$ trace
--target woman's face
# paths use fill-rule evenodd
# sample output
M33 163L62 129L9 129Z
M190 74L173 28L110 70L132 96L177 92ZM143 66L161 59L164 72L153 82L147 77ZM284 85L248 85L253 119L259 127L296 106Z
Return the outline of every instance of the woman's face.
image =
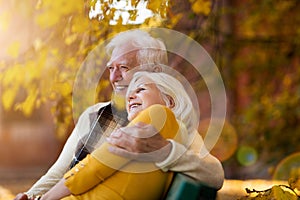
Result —
M135 87L128 93L127 100L127 105L126 107L128 115L128 120L130 121L136 117L139 112L143 110L152 105L157 104L166 105L165 101L163 100L162 95L160 91L152 80L146 77L140 77L135 84Z

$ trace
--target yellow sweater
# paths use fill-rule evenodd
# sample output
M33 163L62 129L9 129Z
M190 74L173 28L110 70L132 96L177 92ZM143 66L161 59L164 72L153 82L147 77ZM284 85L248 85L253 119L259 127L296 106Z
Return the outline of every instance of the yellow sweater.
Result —
M131 199L129 200L140 199L150 200L159 199L163 196L164 192L168 187L172 176L172 172L163 172L155 167L153 163L138 162L112 154L108 150L110 144L104 143L90 155L80 162L72 169L63 176L66 180L65 184L73 195L72 195L64 199ZM179 126L173 113L169 108L161 105L153 105L141 112L134 120L130 122L128 126L131 126L139 122L153 125L160 133L166 139L176 138L179 128Z

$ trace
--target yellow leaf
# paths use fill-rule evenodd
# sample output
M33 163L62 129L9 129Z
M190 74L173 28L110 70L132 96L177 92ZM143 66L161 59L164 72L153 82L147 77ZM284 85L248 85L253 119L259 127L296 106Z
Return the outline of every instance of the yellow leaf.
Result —
M163 24L163 19L159 18L161 17L155 16L150 18L149 18L144 25L146 27L157 27L161 26L162 22Z
M69 45L73 43L77 38L77 34L73 34L68 36L65 38L65 44Z
M90 22L87 18L79 17L75 17L73 20L72 32L77 33L83 33L87 30L88 30Z
M32 113L35 107L34 106L38 95L38 91L35 89L31 89L29 92L28 96L27 97L23 103L21 105L21 109L24 115L26 116L30 116Z
M286 200L297 200L297 199L296 195L293 195L295 194L290 192L292 191L283 189L279 186L273 186L272 188L271 197L274 197L275 199ZM274 198L270 198L268 199L272 199Z
M21 43L16 41L14 42L8 47L7 52L8 54L14 58L16 58L19 54L20 44Z
M14 78L17 74L15 73L18 71L14 69L17 68L15 66L11 68L6 71L4 71L2 75L3 75L1 80L1 84L5 87L9 86L12 82L13 82Z
M40 78L41 69L40 64L38 65L36 65L36 63L32 61L28 61L25 66L26 72L24 72L24 76L26 73L26 79L27 77L26 81L29 82L34 81L32 80L36 79Z
M147 8L151 10L156 13L157 13L157 10L160 9L162 2L162 0L150 0L152 1L148 1Z
M59 83L54 86L54 90L55 90L61 94L61 96L66 97L67 97L71 94L72 90L72 89L71 85L65 82L66 83Z
M47 13L42 13L41 15L37 16L36 21L36 23L42 27L43 28L48 28L53 26L59 22L60 18L60 16L55 13L45 12Z
M211 9L211 2L207 0L198 0L193 3L192 8L193 12L197 14L203 14L207 16L210 13Z
M71 69L77 66L77 62L75 58L73 57L69 57L71 58L68 58L66 62L66 66L67 68L71 68Z
M3 92L2 97L2 103L5 110L7 110L11 109L13 103L16 96L18 90L16 89L18 88L10 88L12 89L8 89Z
M54 48L50 50L51 54L55 56L58 56L59 54L59 49L55 48L54 50Z
M172 16L170 20L171 24L170 22L170 25L167 26L167 28L171 28L170 29L179 22L179 21L183 16L183 14L182 13L178 13L178 14Z
M94 8L97 2L97 0L90 0L89 5L90 7Z
M288 180L288 182L291 188L295 190L300 191L300 178L298 174L300 170L300 168L296 168L296 169L291 170L291 173L296 173L296 175L292 175Z
M136 8L138 4L140 1L141 0L131 0L131 5Z

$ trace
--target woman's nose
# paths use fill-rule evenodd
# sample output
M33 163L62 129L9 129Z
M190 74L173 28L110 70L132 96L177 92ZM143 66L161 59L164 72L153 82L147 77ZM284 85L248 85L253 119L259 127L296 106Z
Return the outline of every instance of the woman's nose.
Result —
M135 92L133 91L131 92L130 92L128 97L128 101L132 100L136 98Z

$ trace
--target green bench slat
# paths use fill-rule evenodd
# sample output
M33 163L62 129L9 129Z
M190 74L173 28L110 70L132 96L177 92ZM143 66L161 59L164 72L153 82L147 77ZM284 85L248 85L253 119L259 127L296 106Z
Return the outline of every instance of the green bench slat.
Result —
M180 173L176 173L173 179L173 181L166 196L165 200L216 200L217 190L218 189L212 188L192 178Z

